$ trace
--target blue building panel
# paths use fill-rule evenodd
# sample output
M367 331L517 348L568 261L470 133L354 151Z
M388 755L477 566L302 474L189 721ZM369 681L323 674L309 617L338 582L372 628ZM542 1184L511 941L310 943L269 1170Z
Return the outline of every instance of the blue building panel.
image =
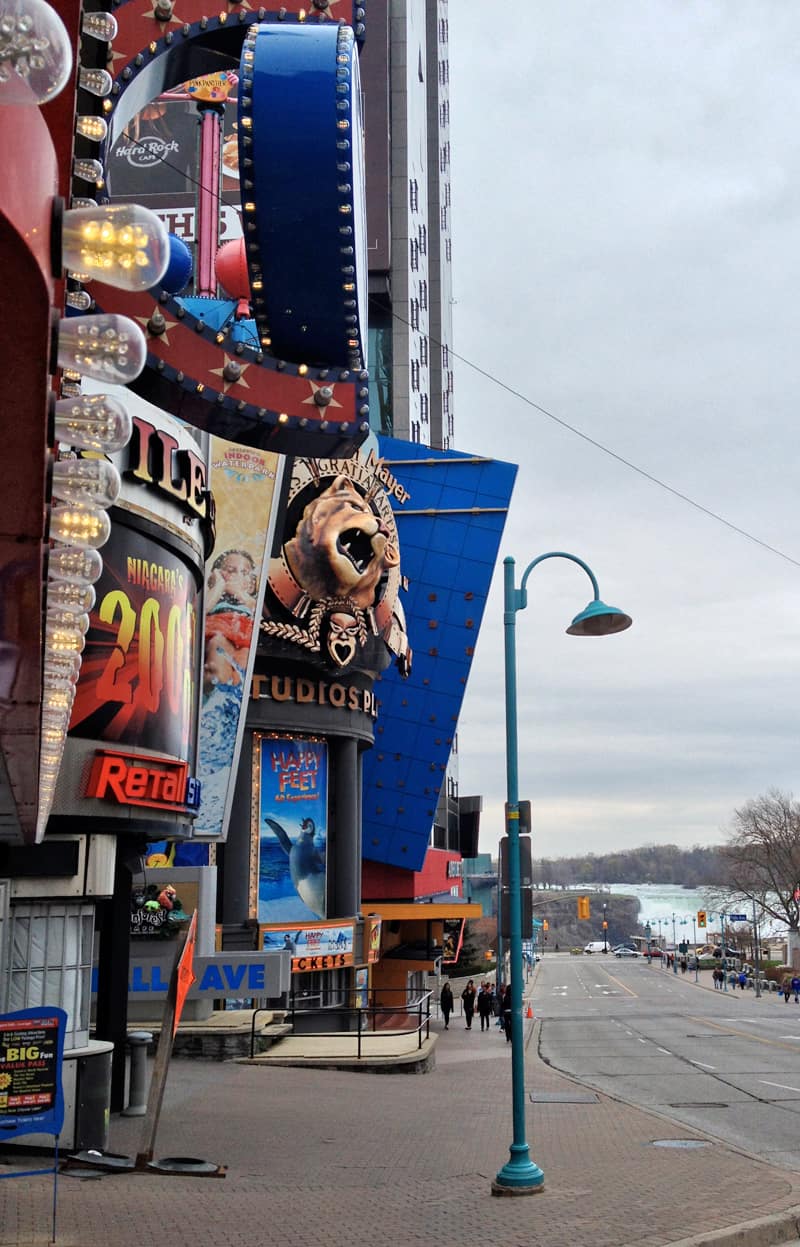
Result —
M382 437L378 446L386 467L410 495L403 504L392 498L400 539L402 573L409 585L402 598L413 656L412 674L404 681L394 667L385 671L376 684L379 711L374 748L364 756L363 857L414 871L421 868L460 713L517 470L515 465Z

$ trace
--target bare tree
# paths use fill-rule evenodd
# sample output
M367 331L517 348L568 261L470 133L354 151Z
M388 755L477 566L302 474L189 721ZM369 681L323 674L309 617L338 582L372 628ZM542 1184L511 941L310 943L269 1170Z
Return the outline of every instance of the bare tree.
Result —
M728 843L721 850L727 877L726 881L728 902L754 902L767 914L788 927L790 959L793 952L800 949L800 903L795 894L800 895L800 803L790 794L771 788L767 793L748 802L734 812Z

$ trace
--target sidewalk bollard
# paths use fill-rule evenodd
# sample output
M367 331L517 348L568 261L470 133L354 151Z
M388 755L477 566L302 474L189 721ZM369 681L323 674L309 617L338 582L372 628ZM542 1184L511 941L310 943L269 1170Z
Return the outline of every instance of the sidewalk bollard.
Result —
M153 1038L153 1034L145 1030L128 1032L127 1040L130 1051L130 1071L128 1105L122 1111L123 1116L142 1116L146 1114L147 1096L147 1049Z

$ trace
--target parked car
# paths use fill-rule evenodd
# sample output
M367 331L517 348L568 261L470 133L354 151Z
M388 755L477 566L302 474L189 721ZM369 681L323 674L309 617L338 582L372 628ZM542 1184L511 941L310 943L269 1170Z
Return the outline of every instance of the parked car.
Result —
M621 946L613 950L615 956L619 958L626 957L640 958L643 955L638 951L625 946Z

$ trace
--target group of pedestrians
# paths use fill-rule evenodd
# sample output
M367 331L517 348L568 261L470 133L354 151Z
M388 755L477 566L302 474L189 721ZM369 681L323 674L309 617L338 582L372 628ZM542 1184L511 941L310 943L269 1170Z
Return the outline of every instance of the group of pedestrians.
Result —
M474 980L470 979L461 994L466 1029L471 1030L476 1011L480 1019L481 1031L489 1032L494 1019L504 1031L507 1042L511 1042L512 1034L512 1009L510 985L501 985L497 993L490 981L484 981L478 990L475 986ZM449 1022L454 1006L454 999L450 983L446 980L440 993L440 1004L445 1030L449 1030Z

